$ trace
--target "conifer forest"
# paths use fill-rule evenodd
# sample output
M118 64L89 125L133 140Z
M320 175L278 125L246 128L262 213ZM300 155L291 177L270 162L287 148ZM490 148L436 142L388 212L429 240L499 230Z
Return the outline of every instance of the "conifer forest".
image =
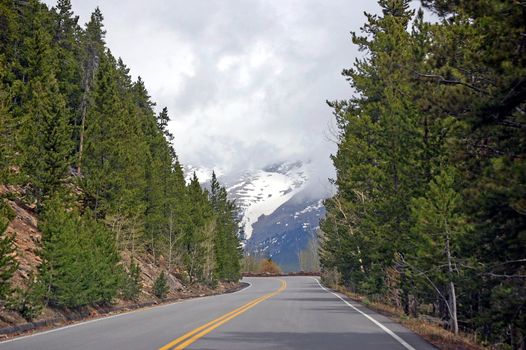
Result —
M43 304L66 307L111 303L116 297L134 299L140 291L139 271L135 259L146 254L168 271L177 271L182 281L213 286L220 281L239 281L241 253L235 204L227 198L225 189L214 176L209 190L201 188L196 175L187 183L171 141L173 137L167 128L170 112L165 108L158 114L141 78L133 80L125 63L114 56L106 45L103 15L97 7L86 25L81 26L69 0L61 0L51 9L37 0L0 2L0 183L7 187L0 205L0 232L4 230L14 214L5 201L12 200L33 208L39 218L38 228L42 233L38 270L23 289L10 287L9 279L17 268L12 235L2 235L0 242L0 299L30 318L35 317ZM165 295L166 279L163 272L154 286L156 295ZM124 264L121 257L124 252L130 258L129 264Z
M526 330L526 79L525 2L483 0L469 1L424 0L422 4L425 10L434 14L436 21L424 21L424 12L411 10L409 1L379 0L383 12L379 15L368 15L360 32L352 34L352 41L365 55L342 73L356 93L347 100L329 102L337 121L338 152L332 158L337 174L334 180L337 194L326 201L327 215L322 224L321 257L323 267L351 290L401 307L407 315L428 314L444 320L452 332L466 331L475 332L490 344L505 343L515 348L524 349Z

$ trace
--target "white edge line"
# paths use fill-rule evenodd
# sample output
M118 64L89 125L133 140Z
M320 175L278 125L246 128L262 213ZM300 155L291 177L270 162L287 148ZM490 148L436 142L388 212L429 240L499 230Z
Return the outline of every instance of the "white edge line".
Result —
M165 304L158 305L154 306L145 307L120 313L114 315L104 316L91 320L86 321L82 321L68 325L40 332L35 331L35 333L17 337L1 341L0 340L0 344L4 344L13 342L24 339L47 334L68 329L82 325L110 319L128 315L139 312L171 306L175 304L180 304L185 302L189 302L197 300L202 300L207 298L225 295L230 295L239 293L244 291L252 287L252 283L244 281L249 285L242 289L235 292L229 293L225 293L201 297L196 297L188 299L179 300Z
M351 304L339 295L329 290L322 285L317 278L312 277L318 284L321 288L327 292L332 294L344 302L345 304L361 314L371 321L380 328L396 340L408 350L417 350L413 347L392 331L382 324L369 315L363 312Z
M247 290L252 287L252 283L251 283L247 281L241 281L244 283L248 284L248 286L237 291L230 293L226 293L214 295L212 296L225 295L230 295L235 294L246 291Z

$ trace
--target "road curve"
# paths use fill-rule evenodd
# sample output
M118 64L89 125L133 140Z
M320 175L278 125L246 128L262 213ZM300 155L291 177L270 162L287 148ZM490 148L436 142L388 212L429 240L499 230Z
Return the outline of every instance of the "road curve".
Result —
M251 283L250 287L236 293L193 299L81 323L0 343L1 350L29 349L49 350L76 349L116 350L121 349L213 349L236 350L265 349L352 349L369 350L398 349L402 350L425 349L436 349L415 334L389 319L324 289L314 277L284 277L280 278L245 278L244 281Z

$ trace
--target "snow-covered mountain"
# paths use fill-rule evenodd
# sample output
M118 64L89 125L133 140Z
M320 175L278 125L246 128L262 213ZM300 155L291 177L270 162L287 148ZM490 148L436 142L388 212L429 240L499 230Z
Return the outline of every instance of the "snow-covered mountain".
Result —
M245 250L259 256L271 257L275 261L286 271L296 271L300 269L299 262L299 253L306 248L310 240L315 239L319 225L319 220L325 215L325 210L323 206L322 199L312 200L301 199L302 194L300 193L282 205L269 216L262 216L254 225L254 233L252 238L246 243Z
M253 232L253 226L263 214L268 216L302 190L308 179L303 163L297 162L295 163L287 163L271 166L255 172L247 173L238 181L227 188L230 197L235 200L240 209L241 223L243 227L244 237L247 242L251 239Z
M290 162L273 165L260 170L250 171L235 179L230 179L219 176L220 181L226 185L230 198L236 201L239 211L245 250L250 253L271 258L281 265L284 270L290 271L299 270L298 253L305 248L310 240L316 237L316 231L319 225L319 220L324 214L324 209L321 198L314 198L308 193L309 171L309 165L302 162ZM195 171L201 183L206 185L210 178L211 170L188 167L185 169L188 178Z

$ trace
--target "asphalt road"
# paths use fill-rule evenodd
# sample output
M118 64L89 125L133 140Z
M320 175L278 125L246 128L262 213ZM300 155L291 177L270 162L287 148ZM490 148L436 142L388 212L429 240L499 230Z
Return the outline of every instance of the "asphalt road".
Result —
M81 323L0 343L1 350L23 349L56 350L67 349L126 350L143 349L219 349L230 350L271 349L357 349L362 350L403 349L435 349L418 336L396 323L355 303L322 288L316 279L309 277L285 277L281 278L244 278L251 286L239 292L184 301Z

